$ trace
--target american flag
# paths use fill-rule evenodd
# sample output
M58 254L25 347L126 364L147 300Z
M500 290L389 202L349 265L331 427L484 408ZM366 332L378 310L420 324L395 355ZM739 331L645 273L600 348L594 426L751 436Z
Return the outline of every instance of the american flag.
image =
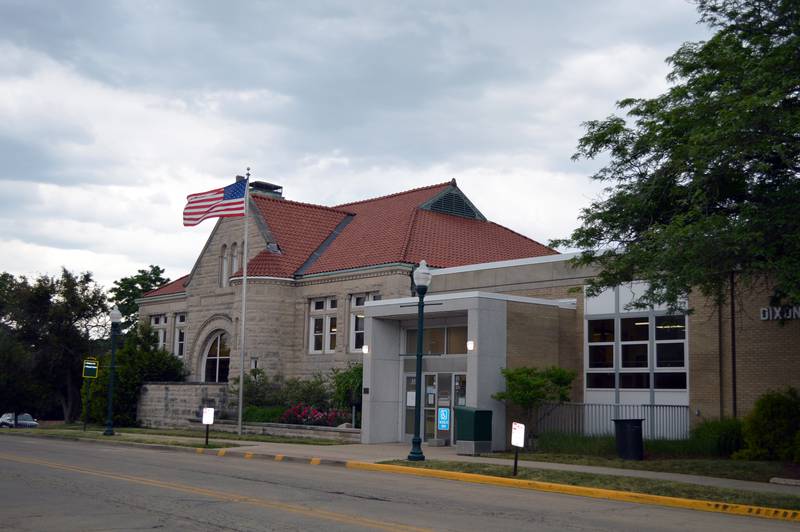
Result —
M195 226L207 218L218 217L239 217L245 215L245 198L248 180L241 180L225 187L187 196L187 203L183 212L183 226Z

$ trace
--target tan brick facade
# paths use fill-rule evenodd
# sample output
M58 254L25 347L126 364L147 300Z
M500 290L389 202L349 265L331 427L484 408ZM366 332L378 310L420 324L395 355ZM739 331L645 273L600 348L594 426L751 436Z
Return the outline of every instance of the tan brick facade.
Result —
M800 320L761 320L761 309L769 306L770 291L764 286L752 288L736 287L734 300L736 359L736 413L740 417L750 411L756 399L766 391L782 389L788 386L800 388ZM719 311L699 297L694 297L689 302L696 309L690 320L689 342L691 391L690 402L692 411L700 413L700 418L718 418L721 414L727 417L733 416L733 371L730 300L721 309L721 330ZM723 383L720 395L720 379Z

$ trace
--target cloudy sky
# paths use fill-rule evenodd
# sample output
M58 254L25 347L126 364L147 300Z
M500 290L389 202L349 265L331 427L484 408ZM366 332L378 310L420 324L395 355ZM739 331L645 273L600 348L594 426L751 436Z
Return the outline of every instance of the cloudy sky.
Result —
M0 271L29 275L58 273L60 267L92 272L104 286L151 263L163 266L172 279L189 271L214 222L183 229L181 216L186 194L224 185L251 166L254 178L283 185L286 198L329 206L454 179L488 218L540 241L566 236L576 224L577 214L602 188L588 179L597 162L570 162L584 121L607 116L621 97L652 97L666 88L664 59L684 41L709 37L688 0L452 1L245 2L120 0L72 1L0 0Z

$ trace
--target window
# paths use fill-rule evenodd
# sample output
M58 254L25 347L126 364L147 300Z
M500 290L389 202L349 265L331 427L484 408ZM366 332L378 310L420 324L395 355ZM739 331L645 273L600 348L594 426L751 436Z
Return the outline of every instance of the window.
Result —
M229 273L228 269L229 265L228 260L228 249L226 245L223 245L221 249L220 255L219 274L219 287L227 287L228 285Z
M155 333L157 341L156 345L157 349L164 349L166 345L167 317L165 314L152 315L150 321L154 333Z
M664 315L652 310L648 314L637 316L635 312L618 314L612 318L604 316L598 319L588 319L586 323L586 387L594 389L615 389L615 374L610 371L615 370L620 374L616 385L621 389L653 389L676 390L687 389L687 348L686 317L682 315Z
M173 354L179 358L183 358L185 346L185 332L186 314L182 313L183 314L177 314L175 320L175 330L174 341Z
M656 355L656 368L682 368L686 367L685 360L686 329L685 316L681 315L671 315L669 316L660 316L656 317L655 341ZM680 381L672 380L671 382L677 386ZM683 380L685 388L685 375Z
M237 243L233 243L231 247L230 256L230 261L231 265L230 270L230 275L234 275L238 271L239 267L239 260L237 248Z
M337 344L338 323L336 311L338 307L338 300L334 297L312 299L310 303L309 342L309 353L331 353L335 351Z
M597 320L588 320L587 328L589 345L588 348L589 356L588 367L591 369L604 368L614 368L614 355L615 319L599 319Z
M650 321L647 316L640 317L620 318L620 340L621 356L620 363L622 369L633 368L649 368L648 354L649 330ZM621 382L621 387L632 388L640 388L643 386L622 386L622 379ZM650 388L648 384L645 388ZM628 380L624 382L632 382Z
M467 326L449 326L451 327L425 328L423 340L423 354L432 354L436 355L447 354L467 354ZM410 329L406 331L406 354L415 354L417 347L417 329Z
M350 299L350 308L351 312L350 319L350 340L349 344L351 352L360 352L365 342L365 325L364 306L367 301L380 300L380 295L376 293L363 293L361 294L353 294Z
M620 373L620 389L650 389L650 373Z
M603 389L612 389L615 387L614 380L614 373L586 373L586 388Z
M230 362L230 349L228 346L228 334L224 332L218 332L211 335L211 340L206 351L205 372L205 382L227 382Z

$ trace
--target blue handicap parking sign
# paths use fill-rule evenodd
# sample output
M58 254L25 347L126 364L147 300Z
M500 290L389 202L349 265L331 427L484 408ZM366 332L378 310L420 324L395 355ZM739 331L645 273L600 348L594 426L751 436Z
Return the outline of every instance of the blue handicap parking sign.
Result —
M450 408L438 408L438 430L449 430L450 420Z

